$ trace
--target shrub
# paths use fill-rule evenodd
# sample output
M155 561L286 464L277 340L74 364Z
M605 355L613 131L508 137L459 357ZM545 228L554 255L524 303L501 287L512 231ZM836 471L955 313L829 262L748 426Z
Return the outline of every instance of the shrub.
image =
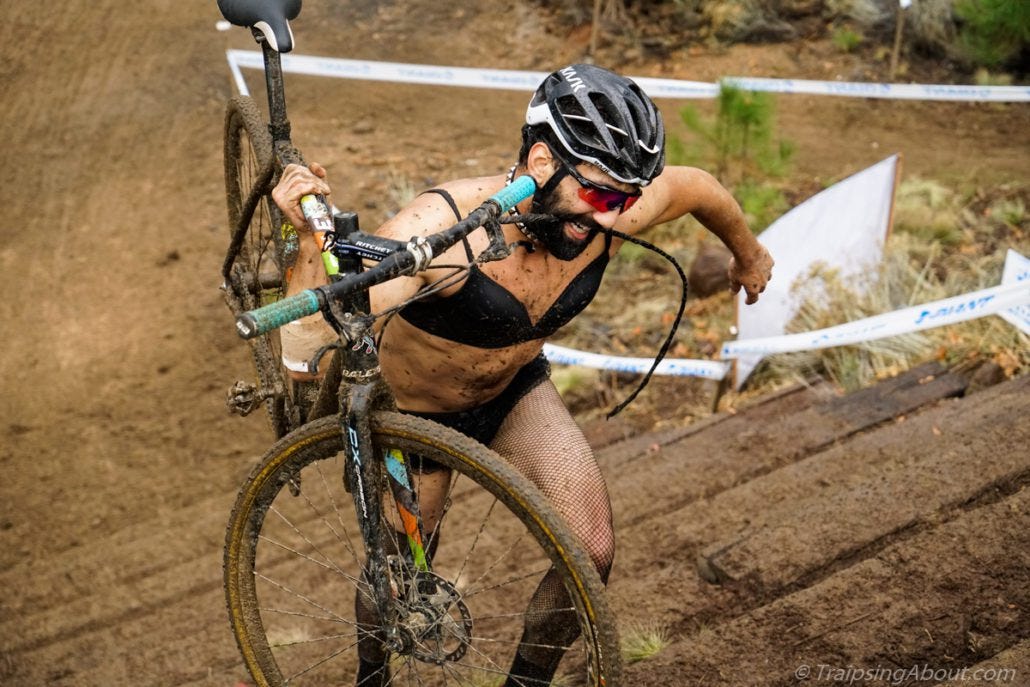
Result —
M848 53L855 51L863 40L863 35L859 32L857 32L846 26L834 28L831 39L836 48L843 52Z
M1013 62L1026 52L1030 39L1030 3L1020 0L958 0L954 9L964 23L960 31L960 42L966 53L975 63L988 67L996 67Z
M768 179L786 175L794 150L793 143L774 137L775 100L773 94L746 91L724 83L720 89L714 121L707 121L694 106L687 106L680 111L681 120L687 128L698 136L697 140L687 143L671 135L667 137L667 158L671 164L714 165L714 172L732 191L744 210L753 231L760 231L787 209L788 204L782 191Z
M686 162L685 158L703 161L706 147L715 165L715 174L720 177L729 177L729 181L752 178L760 174L775 176L782 175L793 154L793 144L780 140L774 140L773 129L775 110L774 96L768 93L746 91L723 82L720 89L714 123L705 121L695 107L687 106L680 111L681 119L687 128L699 136L699 144L689 147L681 141L674 141L672 136L667 151L671 163Z

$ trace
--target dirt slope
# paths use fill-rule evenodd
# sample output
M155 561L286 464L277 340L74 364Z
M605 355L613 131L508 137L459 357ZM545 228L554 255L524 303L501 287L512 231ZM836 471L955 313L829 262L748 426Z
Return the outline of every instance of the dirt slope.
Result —
M221 112L230 87L222 49L251 46L245 33L215 34L216 4L157 1L131 7L108 0L59 6L12 0L0 25L0 65L7 153L0 171L0 202L7 211L0 239L2 337L0 577L0 685L233 685L245 678L223 614L219 562L222 528L239 481L270 440L260 417L238 420L224 412L223 391L249 368L245 349L235 338L217 286L226 233L221 195ZM631 668L632 684L791 684L794 664L971 666L982 659L1027 670L1027 533L1026 380L1020 380L956 401L935 402L964 385L943 375L939 395L873 410L812 391L788 395L743 414L605 449L601 457L615 492L621 546L611 589L625 624L658 617L673 628L677 641L656 659ZM332 169L341 206L354 205L371 227L391 205L381 193L396 174L422 181L497 170L510 161L526 95L295 78L287 83L298 145ZM1026 179L1030 129L1025 108L797 99L781 101L782 126L799 147L799 165L806 174L834 178L902 149L908 173L964 179ZM579 57L583 38L544 32L545 20L521 4L467 3L458 8L419 2L308 4L295 27L302 53L417 62L544 69ZM820 76L829 58L824 45L788 51L773 46L623 65L630 73L709 79L724 73Z

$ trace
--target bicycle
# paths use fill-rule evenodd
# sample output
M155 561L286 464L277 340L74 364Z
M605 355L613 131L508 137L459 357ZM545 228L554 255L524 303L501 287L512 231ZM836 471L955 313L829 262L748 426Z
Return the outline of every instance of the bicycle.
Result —
M293 47L288 21L296 17L301 3L288 0L219 0L223 16L232 23L250 28L264 55L269 114L267 126L250 97L232 97L226 113L226 177L231 239L223 270L225 296L241 335L250 341L259 384L235 384L229 403L244 415L265 403L277 441L241 486L226 532L224 579L229 619L244 662L258 685L354 684L359 647L390 658L374 684L493 685L503 682L526 622L562 623L578 636L566 648L561 672L591 686L616 685L620 670L618 634L600 579L586 552L534 485L488 448L448 428L397 412L381 374L373 328L367 289L386 280L426 268L436 256L481 226L490 236L490 247L478 260L501 259L510 251L499 228L499 216L536 190L530 176L518 179L448 230L406 243L361 233L356 214L330 210L320 198L308 196L302 201L310 226L324 232L330 284L283 298L292 246L269 192L285 165L303 160L291 143L279 53ZM339 341L315 354L313 368L333 349L326 376L319 382L291 385L280 361L276 328L296 318L321 311L339 334ZM559 609L529 613L528 604L539 580L552 568L560 574L568 598ZM419 495L426 488L442 491L440 511L419 508ZM445 468L443 473L423 470L429 461ZM458 277L471 263L454 270Z

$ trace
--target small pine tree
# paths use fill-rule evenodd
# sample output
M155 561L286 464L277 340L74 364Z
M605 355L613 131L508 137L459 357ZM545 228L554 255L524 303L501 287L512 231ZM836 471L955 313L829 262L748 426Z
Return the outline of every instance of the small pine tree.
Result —
M1030 45L1030 3L1023 0L957 0L955 7L956 14L965 22L960 33L960 42L975 62L986 67L999 67L1020 58Z
M738 179L753 176L756 170L772 177L781 174L793 151L793 147L788 144L773 141L773 128L775 109L774 97L770 93L746 91L723 83L717 100L718 108L714 123L705 122L695 108L687 107L680 111L681 118L687 128L700 136L715 152L716 175L722 177L731 176ZM687 152L682 147L673 146L674 156Z
M774 131L775 100L773 94L748 91L723 83L717 101L718 108L714 121L706 121L694 107L688 106L680 111L681 119L687 128L699 136L701 144L688 145L674 137L667 137L667 158L671 164L702 164L714 161L714 174L730 186L745 212L752 230L761 230L777 217L788 205L783 194L769 179L784 176L794 152L794 145L785 140L775 140Z

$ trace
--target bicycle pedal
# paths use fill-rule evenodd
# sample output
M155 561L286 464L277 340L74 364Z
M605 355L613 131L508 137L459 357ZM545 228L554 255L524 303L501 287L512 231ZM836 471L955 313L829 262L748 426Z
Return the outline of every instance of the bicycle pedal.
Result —
M230 411L242 417L247 416L261 405L272 393L265 391L261 391L253 384L238 379L230 388L227 393L226 404Z

